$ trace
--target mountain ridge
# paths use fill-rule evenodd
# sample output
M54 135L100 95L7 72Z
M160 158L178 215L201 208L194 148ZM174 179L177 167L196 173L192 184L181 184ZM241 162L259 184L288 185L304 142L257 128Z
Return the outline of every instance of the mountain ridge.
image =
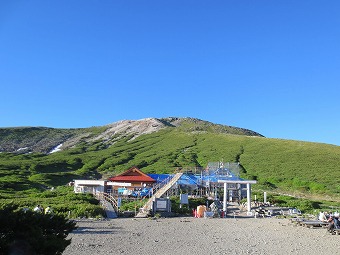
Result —
M104 126L79 129L59 129L36 127L26 128L0 129L0 146L7 146L12 153L0 152L0 189L10 193L40 187L64 185L75 179L101 179L118 174L133 166L140 168L144 173L172 173L180 169L194 169L206 167L208 163L221 161L239 163L242 168L240 174L241 178L256 180L259 189L289 192L295 194L300 193L316 196L329 197L340 202L340 170L338 162L340 162L340 147L326 144L280 139L267 138L255 132L244 129L221 125L194 118L183 118L169 117L160 119L152 118L133 121L126 120L113 123Z
M14 127L0 128L0 152L22 153L28 153L37 152L46 154L75 147L83 142L88 143L101 141L109 147L122 137L127 136L131 136L130 140L134 140L141 135L153 133L165 128L175 128L183 130L187 132L209 132L263 137L263 135L248 129L218 124L196 118L186 117L167 117L165 118L145 118L137 120L122 120L102 126L95 126L87 128L68 128L34 127Z

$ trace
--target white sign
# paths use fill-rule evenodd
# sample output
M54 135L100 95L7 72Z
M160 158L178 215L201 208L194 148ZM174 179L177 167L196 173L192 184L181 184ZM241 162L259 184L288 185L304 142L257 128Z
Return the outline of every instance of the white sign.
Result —
M119 186L123 187L128 186L132 186L132 184L131 183L119 182L107 182L107 185L112 186Z
M167 201L161 201L157 200L157 203L156 208L159 209L167 209Z

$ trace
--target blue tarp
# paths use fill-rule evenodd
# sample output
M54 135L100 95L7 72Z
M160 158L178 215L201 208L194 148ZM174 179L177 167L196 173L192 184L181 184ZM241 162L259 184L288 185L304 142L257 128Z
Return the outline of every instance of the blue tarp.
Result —
M211 175L205 176L207 175L200 176L202 175L187 174L183 174L177 183L180 185L207 185L205 184L209 182L211 183L218 182L218 180L243 180L242 178L234 176L221 176ZM148 176L149 176L157 181L157 183L160 183L170 177L171 178L175 175L171 174L148 174Z
M183 174L179 180L176 182L180 185L197 185L198 181L195 175L191 174ZM171 178L175 175L171 174L148 174L148 176L149 176L157 181L157 183L160 183L164 181L168 178Z
M154 179L154 181L155 179L157 183L161 183L162 182L170 176L173 176L169 174L148 174L148 176Z

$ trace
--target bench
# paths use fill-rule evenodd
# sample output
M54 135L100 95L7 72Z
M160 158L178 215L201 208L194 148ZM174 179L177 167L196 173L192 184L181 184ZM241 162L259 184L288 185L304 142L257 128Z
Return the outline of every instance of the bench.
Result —
M299 225L300 225L303 223L301 222L308 221L310 220L303 218L291 218L290 220L290 224L291 223L296 226Z
M328 222L316 221L301 221L299 224L302 226L308 227L310 228L319 227L326 228L329 224Z

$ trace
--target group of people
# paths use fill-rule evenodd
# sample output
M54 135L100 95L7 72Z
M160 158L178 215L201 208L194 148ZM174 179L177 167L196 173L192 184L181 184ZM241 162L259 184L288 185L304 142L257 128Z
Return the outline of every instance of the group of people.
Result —
M52 208L49 206L48 205L45 209L40 205L38 205L32 210L37 213L52 214Z
M340 223L339 216L340 216L339 212L335 212L334 214L326 212L320 212L319 217L318 219L323 222L327 222L329 223L328 227L328 231L332 233L334 229L340 229Z

